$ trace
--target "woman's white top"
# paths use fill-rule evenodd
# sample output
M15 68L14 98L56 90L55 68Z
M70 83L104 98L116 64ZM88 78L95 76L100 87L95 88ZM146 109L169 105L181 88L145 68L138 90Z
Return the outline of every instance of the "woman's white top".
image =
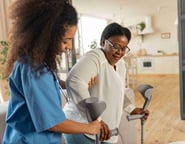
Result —
M118 128L120 123L123 109L129 113L136 107L125 97L125 91L124 93L125 85L125 79L126 71L124 59L120 59L116 64L116 70L109 64L102 50L100 49L96 49L91 51L90 51L83 56L73 67L69 73L66 82L66 86L68 95L73 101L71 101L64 106L64 111L67 118L80 122L87 122L87 119L80 113L75 104L76 104L86 98L93 97L98 97L102 101L106 102L106 110L102 113L101 118L108 125L110 129ZM96 82L89 90L88 83L92 77L96 76ZM116 143L118 139L117 136L113 136L108 142L112 143Z

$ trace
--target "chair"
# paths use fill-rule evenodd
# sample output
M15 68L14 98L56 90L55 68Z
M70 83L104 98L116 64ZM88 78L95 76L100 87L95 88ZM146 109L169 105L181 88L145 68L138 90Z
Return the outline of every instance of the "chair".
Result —
M0 104L5 102L4 101L2 94L1 88L2 86L0 82Z
M0 92L0 104L5 102L4 101L4 100L2 96L1 89Z
M128 87L133 86L134 88L137 84L137 56L134 54L130 53L124 57L124 59L126 63L126 70L127 68L126 73L126 86Z
M0 143L2 143L2 139L3 137L6 124L5 119L6 119L6 115L8 104L8 102L3 102L5 103L0 104Z

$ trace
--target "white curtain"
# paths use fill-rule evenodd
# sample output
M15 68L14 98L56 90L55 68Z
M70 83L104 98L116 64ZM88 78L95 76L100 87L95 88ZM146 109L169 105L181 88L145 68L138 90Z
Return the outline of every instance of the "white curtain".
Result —
M8 6L11 4L9 3L13 0L0 0L0 41L3 40L7 40L8 38L8 32L9 24L7 15L8 13Z

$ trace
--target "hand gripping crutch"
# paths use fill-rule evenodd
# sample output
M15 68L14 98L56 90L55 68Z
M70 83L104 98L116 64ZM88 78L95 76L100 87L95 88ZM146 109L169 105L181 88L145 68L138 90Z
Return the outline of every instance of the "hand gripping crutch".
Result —
M138 90L141 94L145 100L143 107L143 110L146 111L151 101L153 90L153 86L147 84L143 84L138 86ZM140 119L141 121L141 144L144 144L144 123L145 119L144 118L144 114L134 114L136 115L131 115L127 116L128 121L134 120L136 119Z
M99 101L97 97L89 97L91 98L87 98L80 103L84 106L83 107L85 106L87 111L87 117L89 122L93 121L98 119L105 109L106 107L106 103L102 101ZM112 136L114 136L118 135L118 128L114 128L116 129L111 130ZM101 141L99 140L99 136L97 133L96 136L95 144L101 144Z
M103 112L105 110L106 106L105 102L101 101L99 101L97 97L90 97L89 99L88 97L85 101L86 106L88 113L87 111L88 121L93 121L98 119ZM96 134L96 139L95 144L101 144L101 142L99 140L99 134Z

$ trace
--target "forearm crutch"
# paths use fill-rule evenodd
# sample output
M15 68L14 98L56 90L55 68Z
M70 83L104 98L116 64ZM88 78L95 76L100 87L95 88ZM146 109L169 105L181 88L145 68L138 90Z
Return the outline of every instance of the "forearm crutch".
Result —
M98 119L103 112L105 110L106 106L105 102L101 101L99 101L97 97L92 97L88 98L84 100L83 101L83 106L84 104L87 110L87 117L89 122L93 121ZM111 135L114 136L118 135L119 131L118 133L118 128L114 128L116 129L111 130ZM96 134L95 139L96 137L95 144L101 144L101 141L99 139L99 134Z
M138 90L141 94L145 100L143 107L143 110L146 111L148 107L149 103L150 104L152 96L153 91L153 87L152 86L147 84L142 84L144 85L140 85L138 88ZM141 144L144 144L144 123L145 119L144 118L144 114L133 114L135 115L131 115L127 116L128 121L134 120L136 119L140 119L141 121Z

